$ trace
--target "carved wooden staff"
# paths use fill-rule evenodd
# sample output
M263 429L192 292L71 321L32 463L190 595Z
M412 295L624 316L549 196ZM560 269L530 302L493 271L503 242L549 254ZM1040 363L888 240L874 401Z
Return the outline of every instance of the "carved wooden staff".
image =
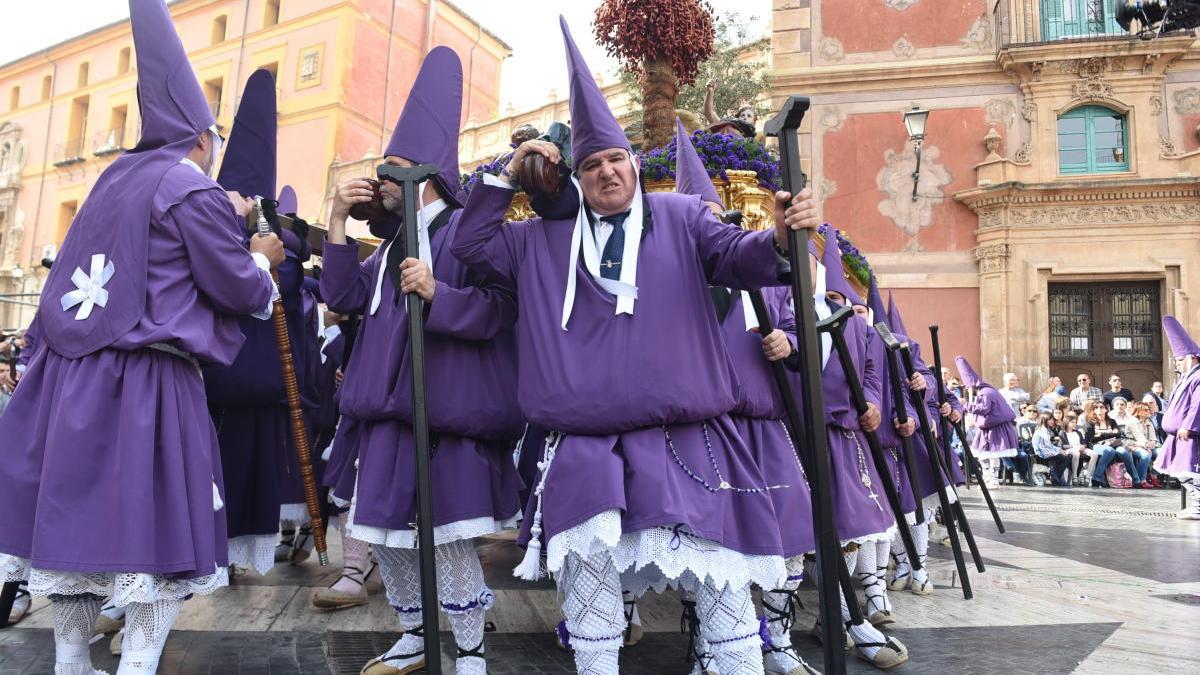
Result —
M272 319L279 351L293 439L296 446L305 499L320 565L325 566L329 564L324 527L315 479L312 468L311 453L307 431L304 424L298 380L296 374L291 343L282 302L281 298L273 300ZM255 196L256 228L259 235L272 235L272 229L263 211L262 198ZM270 273L275 284L279 285L278 270L272 269Z

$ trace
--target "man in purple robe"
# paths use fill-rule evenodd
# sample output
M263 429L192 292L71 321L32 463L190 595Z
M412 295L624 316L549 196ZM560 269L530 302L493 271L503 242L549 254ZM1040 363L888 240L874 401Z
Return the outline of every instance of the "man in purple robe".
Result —
M167 635L185 597L225 586L227 558L219 455L197 362L231 364L242 342L237 315L269 316L273 288L268 269L283 259L282 245L275 236L255 237L248 252L242 243L239 216L249 209L243 196L227 193L210 177L220 143L210 111L162 0L130 0L132 30L138 61L138 94L142 119L140 143L104 170L72 225L44 287L38 316L44 340L0 424L0 434L9 441L0 474L0 506L6 517L0 532L0 580L29 579L32 594L51 597L55 620L55 673L92 673L88 647L103 596L128 609L120 673L154 673Z
M751 289L780 283L778 246L786 246L786 227L814 228L816 211L808 195L777 195L776 232L744 232L721 223L699 199L666 193L642 194L632 149L560 18L567 50L575 171L569 188L581 195L579 210L564 220L535 219L506 225L503 217L513 197L511 177L533 151L557 164L560 153L552 144L532 139L518 147L505 171L473 189L453 245L453 254L476 270L515 288L518 300L518 399L527 420L548 430L538 482L526 508L528 551L516 574L537 579L543 534L548 566L564 594L563 609L579 672L615 674L625 626L621 602L622 579L633 590L677 584L696 593L702 629L721 672L762 672L761 643L748 585L776 588L787 578L768 484L728 414L736 405L736 379L711 309L708 284Z
M415 547L416 492L407 316L403 293L417 293L424 302L428 415L433 456L431 464L435 552L440 600L458 643L457 673L483 673L483 617L495 598L486 585L471 539L516 523L518 480L510 451L523 426L516 400L516 364L512 330L516 314L513 293L496 283L484 281L449 254L449 243L463 224L458 191L458 135L462 87L461 63L452 49L438 46L426 56L385 153L385 162L392 165L436 164L442 172L420 186L417 218L419 258L402 259L406 244L398 216L371 225L388 242L360 265L357 243L345 237L345 222L351 206L371 199L372 187L361 178L339 184L330 218L321 285L322 296L336 312L363 314L356 347L352 353L341 392L341 412L359 420L357 485L348 523L350 535L373 544L388 595L406 634L386 653L368 663L362 672L371 675L412 671L424 663L422 632L438 628L422 626L418 552ZM392 214L404 212L399 185L383 183L383 207ZM388 268L394 264L402 271L399 288Z
M955 358L963 386L975 392L975 399L965 405L965 411L973 416L973 423L977 431L972 443L973 454L985 467L985 479L989 488L998 489L1001 459L1016 456L1018 444L1014 422L1016 415L1000 392L982 379L966 358L960 355Z
M1156 470L1174 477L1181 482L1191 499L1191 506L1176 514L1183 520L1200 520L1200 444L1197 440L1200 435L1200 346L1173 316L1163 316L1165 336L1173 354L1178 379L1163 416L1162 429L1168 436L1155 463Z
M803 555L815 551L809 486L784 421L786 410L771 373L769 362L797 358L795 322L789 289L780 286L761 289L774 330L763 338L747 292L720 286L708 287L724 343L738 378L737 403L730 417L764 476L771 476L771 496L788 573L785 583L776 589L763 589L762 602L769 637L762 646L767 674L815 673L792 647L790 629L797 590L803 578ZM676 150L676 193L696 196L719 217L726 208L681 122L677 119ZM698 668L708 671L713 658L703 637L694 635Z
M860 416L854 407L845 372L828 336L822 336L822 357L824 361L822 380L825 408L825 420L830 458L835 527L842 544L847 569L852 572L859 571L861 580L873 582L863 585L868 597L868 609L873 596L875 618L882 626L890 617L889 606L877 566L878 553L885 544L888 548L895 533L897 520L882 492L881 480L870 455L864 432L878 431L883 425L881 372L886 366L873 342L882 343L865 321L851 321L845 327L844 336L868 405L868 411ZM846 278L836 230L829 228L822 260L817 266L813 279L820 279L813 301L817 316L824 319L843 306L866 306ZM854 643L856 655L879 668L889 668L909 660L907 648L897 639L886 636L870 622L850 624L849 608L842 604L843 621L847 622L847 635ZM887 423L895 427L894 417ZM912 426L903 429L911 434Z

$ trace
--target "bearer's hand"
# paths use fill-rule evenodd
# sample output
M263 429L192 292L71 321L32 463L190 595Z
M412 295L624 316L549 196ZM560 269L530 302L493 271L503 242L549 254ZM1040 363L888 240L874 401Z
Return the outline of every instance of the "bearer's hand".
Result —
M354 204L369 202L373 197L373 190L371 184L364 178L354 178L342 182L337 185L334 196L330 217L331 221L337 221L343 223L348 216L351 208Z
M781 329L776 329L763 339L762 349L768 361L777 361L788 357L792 351L792 345L786 334Z
M871 432L877 430L881 422L881 414L876 405L872 403L868 403L866 412L859 417L859 421L864 431Z
M939 411L942 417L949 417L953 411L949 403L944 403L940 405Z
M952 409L949 414L949 418L951 422L957 424L962 418L962 414L958 411Z
M253 198L242 196L238 191L226 191L235 211L239 217L245 218L255 206Z
M497 177L511 185L516 182L516 174L526 156L530 154L540 154L553 164L558 164L561 160L561 153L556 145L548 141L536 139L530 139L517 147L501 175Z
M436 288L436 282L429 267L419 259L407 258L400 264L401 276L401 292L406 293L414 292L427 303L432 303Z
M270 267L273 269L283 262L285 255L283 244L279 237L273 233L267 234L256 234L250 238L250 249L251 253L260 253L264 255L270 263Z
M775 220L776 224L775 239L779 248L786 251L788 247L788 230L815 230L820 224L817 214L817 205L810 188L805 188L794 197L788 192L780 191L775 193Z
M927 383L926 380L922 374L918 372L914 372L908 383L909 388L914 391L925 391L927 387Z
M1190 440L1190 430L1186 429L1179 429L1176 434L1177 438L1181 441L1186 441Z
M912 437L916 429L916 421L910 418L906 422L902 424L896 419L893 420L895 428L902 437Z
M335 384L335 388L340 388L344 380L345 375L341 368L337 368L334 374Z
M6 371L0 374L0 385L11 391L15 389L17 382L10 373L10 371Z

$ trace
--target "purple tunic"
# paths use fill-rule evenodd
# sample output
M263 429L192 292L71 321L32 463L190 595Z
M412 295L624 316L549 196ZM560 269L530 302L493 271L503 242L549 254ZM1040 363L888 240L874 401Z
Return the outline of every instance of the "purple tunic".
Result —
M733 421L764 476L777 487L769 491L775 511L785 558L815 551L810 490L794 446L784 423L786 412L762 349L763 340L760 332L746 330L741 292L733 291L728 312L721 324L723 338L737 374L738 386L738 402L732 414ZM786 333L795 348L795 323L790 294L786 288L770 287L762 290L773 326Z
M985 383L980 388L974 401L966 404L965 411L975 416L975 423L979 431L973 442L973 454L979 459L1016 456L1018 444L1014 422L1015 414L1007 402L997 390Z
M520 508L517 499L519 481L511 456L511 446L524 428L515 397L516 367L511 329L516 315L513 295L499 285L482 282L448 252L462 213L458 210L431 238L433 270L437 283L433 303L426 305L425 322L428 419L431 433L434 522L440 526L466 519L491 518L500 522L513 518ZM385 249L381 248L360 265L356 241L341 245L326 243L320 293L335 312L364 314L341 390L341 412L360 421L354 525L409 531L415 515L414 457L410 423L412 411L406 304L389 277L383 281L379 306L373 315L368 310Z
M25 345L17 359L17 364L18 370L22 370L26 368L39 347L42 346L41 331L36 312L24 335L24 339Z
M744 554L782 555L777 528L770 494L719 489L722 476L730 486L755 489L767 483L728 414L737 404L736 377L711 308L708 283L738 288L755 288L779 283L771 232L743 232L719 222L696 197L665 193L645 195L646 212L654 224L644 230L639 253L638 296L633 315L614 315L615 298L595 283L580 260L568 267L573 222L538 219L505 225L504 215L514 192L484 183L473 188L454 243L454 254L478 271L516 287L519 301L518 336L519 362L518 399L529 422L566 435L548 472L542 503L543 529L547 540L603 512L619 508L623 533L661 526L682 526L699 536ZM579 276L568 332L560 327L568 272Z
M822 373L826 427L831 460L834 519L839 539L843 542L887 539L885 535L895 525L895 518L887 501L856 411L853 405L845 373L836 353L831 353ZM861 320L853 319L847 323L844 335L868 402L876 405L882 411L880 369L887 365L876 361L869 347L868 328Z
M920 485L913 486L909 478L903 453L903 444L894 423L898 420L896 403L894 399L890 370L885 359L892 358L896 364L898 373L903 377L903 364L898 354L892 354L875 331L868 327L868 349L873 361L878 364L881 383L881 423L877 432L889 469L889 473L899 493L902 508L905 513L914 512L917 499L922 497ZM928 468L928 456L919 440L919 421L909 393L908 382L900 382L905 396L901 402L908 420L917 424L917 431L910 438L914 459L919 473L921 462Z
M1196 367L1184 376L1175 388L1163 417L1162 428L1168 435L1156 463L1156 468L1165 473L1175 475L1190 474L1194 477L1200 474L1200 450L1197 439L1200 434L1200 367ZM1181 430L1187 430L1191 433L1188 441L1182 441L1175 434Z
M30 559L35 568L92 572L141 572L187 576L209 575L226 563L225 513L213 509L213 484L221 482L221 466L213 427L205 408L204 388L198 368L188 359L146 347L161 343L188 353L201 362L231 364L243 341L234 315L258 312L268 305L272 283L267 273L256 268L241 241L236 217L227 196L212 180L182 163L168 170L156 189L148 228L147 274L143 314L128 332L116 337L108 348L77 358L65 358L51 348L38 350L0 423L0 434L9 441L0 471L0 507L6 515L0 534L0 551Z

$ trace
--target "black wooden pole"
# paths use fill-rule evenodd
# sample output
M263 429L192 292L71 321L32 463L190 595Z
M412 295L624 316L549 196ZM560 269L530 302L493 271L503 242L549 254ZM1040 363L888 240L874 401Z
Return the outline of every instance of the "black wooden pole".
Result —
M789 230L787 238L795 319L801 359L800 395L803 400L801 434L796 439L800 446L811 451L813 471L809 475L812 490L814 517L825 523L833 523L833 508L827 438L824 427L824 403L821 379L822 363L813 302L813 281L807 260L809 233ZM826 581L819 586L819 617L826 635L822 643L825 672L840 675L845 673L844 643L834 626L841 626L840 601L836 586L826 580L839 578L839 565L842 555L836 536L817 537L817 576ZM808 97L791 96L785 102L779 113L765 124L765 133L778 139L782 188L794 196L805 188L807 178L800 164L798 129L809 106ZM850 603L851 611L857 608L855 603Z
M891 384L891 393L897 421L902 425L908 422L906 403L911 399L903 394L908 388L908 380L901 378L900 368L896 362L896 350L899 346L886 323L880 322L875 327L877 332L884 342L888 373ZM915 505L914 513L917 523L924 522L925 518L920 494L912 438L900 435L904 463ZM914 565L914 569L919 569L919 559L918 564Z
M420 566L425 672L432 675L441 675L441 662L439 623L439 607L435 563L430 462L430 447L426 391L425 352L423 321L423 300L414 292L406 295L406 304L413 399L412 422L417 490L417 538ZM420 258L418 236L418 184L438 174L437 165L423 164L412 167L380 166L378 177L398 183L402 189L404 214L405 258ZM401 292L397 276L393 276L397 280L396 293Z

